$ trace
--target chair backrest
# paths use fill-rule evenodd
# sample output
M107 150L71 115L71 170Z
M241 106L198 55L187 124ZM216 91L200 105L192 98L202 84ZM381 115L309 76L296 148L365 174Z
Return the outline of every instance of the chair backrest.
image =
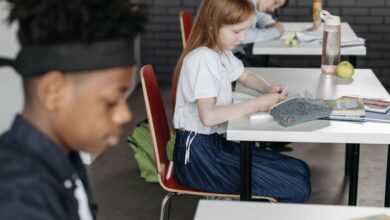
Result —
M192 28L192 18L190 12L186 10L180 12L180 24L181 30L182 42L183 48L184 48L189 38Z
M170 138L170 131L162 98L156 77L154 71L153 67L150 65L145 65L141 70L141 79L143 91L147 113L153 145L156 164L159 177L160 183L164 184L166 180L170 162L167 156L166 146Z

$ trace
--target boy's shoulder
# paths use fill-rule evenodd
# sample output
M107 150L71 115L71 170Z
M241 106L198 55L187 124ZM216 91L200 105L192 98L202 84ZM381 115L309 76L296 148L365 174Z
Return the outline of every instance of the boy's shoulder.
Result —
M60 204L59 198L65 195L60 191L55 178L50 175L50 171L36 158L32 155L24 151L22 146L19 146L21 142L12 137L8 132L0 136L0 204L6 204L8 205L0 208L0 219L11 217L29 218L30 215L40 216L39 219L52 219L60 216L52 216L53 213L49 213L48 208Z
M16 179L22 176L33 176L39 173L39 162L33 157L29 154L24 151L22 146L20 142L11 135L9 131L0 136L0 179L5 179L6 177L9 181L13 181L14 177Z
M30 185L41 185L41 186L50 184L46 180L50 179L55 180L55 177L51 175L51 170L43 160L32 151L30 149L23 141L18 139L11 132L7 132L0 136L0 179L5 180L11 186L27 187ZM45 151L40 153L45 154Z

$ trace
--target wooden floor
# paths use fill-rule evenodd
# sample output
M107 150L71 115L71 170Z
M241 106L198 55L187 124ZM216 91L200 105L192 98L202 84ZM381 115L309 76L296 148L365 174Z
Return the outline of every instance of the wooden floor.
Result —
M138 122L146 119L145 106L141 87L138 87L130 97L128 101L133 111L133 120L125 126L125 131L120 143L117 147L109 149L97 157L93 164L89 168L89 173L95 200L99 206L99 220L159 219L160 206L165 193L158 184L150 184L143 181L139 176L138 168L134 159L134 155L127 143L127 134L131 132ZM344 177L344 169L345 147L341 144L312 144L294 143L289 145L293 148L293 152L285 153L306 161L311 169L312 195L307 203L318 204L347 204L348 192L348 182ZM387 149L386 145L362 145L361 149L358 194L358 206L383 206L384 196ZM173 199L171 219L192 219L197 205L198 197L190 196L181 196ZM171 111L169 99L171 93L169 84L162 84L161 87L168 115Z

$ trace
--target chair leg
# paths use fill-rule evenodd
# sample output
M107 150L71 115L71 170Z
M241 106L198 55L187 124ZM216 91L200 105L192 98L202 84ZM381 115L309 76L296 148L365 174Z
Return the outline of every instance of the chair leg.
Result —
M168 220L170 215L170 199L176 195L176 193L169 192L164 198L162 202L161 207L160 220Z

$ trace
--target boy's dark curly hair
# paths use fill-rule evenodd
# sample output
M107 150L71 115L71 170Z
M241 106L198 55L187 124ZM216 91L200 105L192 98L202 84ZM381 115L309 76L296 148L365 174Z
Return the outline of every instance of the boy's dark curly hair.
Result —
M93 41L117 38L129 38L140 32L147 21L146 7L144 5L134 4L129 0L7 0L10 4L10 14L8 20L10 24L16 20L19 24L18 38L21 45L28 45L37 44Z

